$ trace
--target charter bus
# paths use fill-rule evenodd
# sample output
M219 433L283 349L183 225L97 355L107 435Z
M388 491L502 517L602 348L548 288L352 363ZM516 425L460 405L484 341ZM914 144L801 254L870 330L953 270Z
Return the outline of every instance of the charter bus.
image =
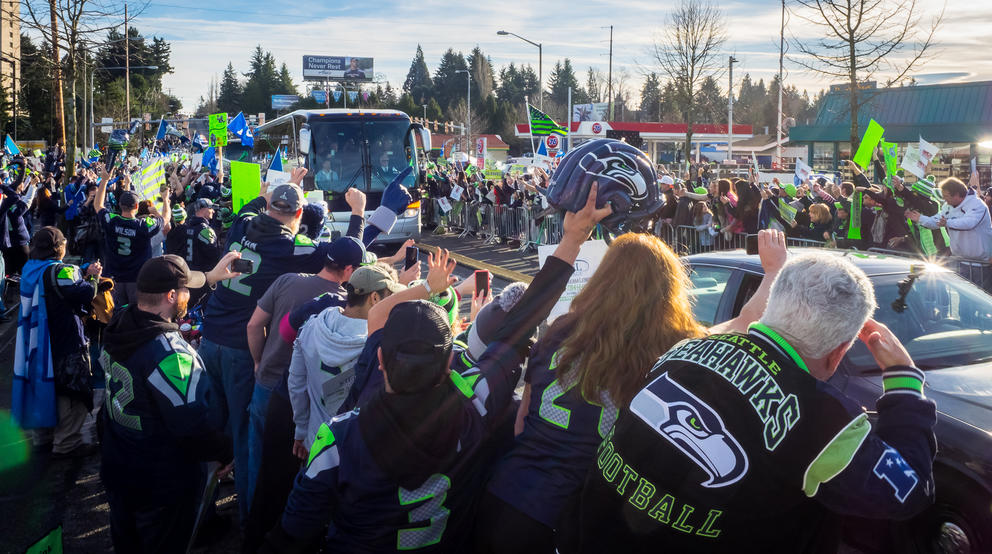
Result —
M335 234L345 234L350 216L350 209L345 200L345 192L352 187L362 190L367 196L366 217L379 206L384 188L408 165L414 169L401 183L413 192L422 176L421 166L430 148L430 133L420 125L412 122L407 114L394 110L324 109L320 110L296 110L259 126L254 132L254 157L271 157L280 147L286 160L282 169L287 172L301 166L309 169L303 184L306 191L321 190L328 206L328 229ZM398 218L392 231L379 237L378 242L393 243L420 236L420 201L416 198Z

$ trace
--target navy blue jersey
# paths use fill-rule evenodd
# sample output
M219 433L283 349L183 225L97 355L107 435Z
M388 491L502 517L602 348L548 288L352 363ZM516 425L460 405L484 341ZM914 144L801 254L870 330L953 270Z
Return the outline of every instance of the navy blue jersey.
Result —
M829 384L813 378L799 354L776 331L756 322L747 334L721 334L680 343L660 358L646 384L623 411L601 445L570 516L564 518L559 534L567 552L656 552L660 544L672 552L739 552L743 545L755 552L801 552L822 545L824 525L832 527L830 512L877 519L907 519L927 507L933 500L932 460L936 451L934 403L923 398L923 371L909 367L888 367L883 373L884 393L877 403L878 421L870 421L862 407Z
M178 255L184 258L191 270L200 271L209 271L215 266L220 257L220 247L217 234L206 219L196 216L192 216L185 222L174 226L166 237L165 244L165 253Z
M84 329L82 317L88 314L97 291L96 278L84 278L82 272L75 265L58 263L48 268L45 275L46 285L46 305L49 334L57 339L51 342L52 363L57 373L61 370L68 357L86 349L88 342Z
M500 462L488 487L489 491L527 515L551 528L557 527L562 509L571 498L578 493L598 446L615 421L618 411L605 393L597 404L584 400L574 381L556 379L560 344L570 332L570 326L560 326L537 344L529 360L525 380L531 385L530 398L523 432L518 436L510 453Z
M208 411L210 391L203 364L196 352L180 335L176 328L155 315L139 311L135 305L115 315L107 331L116 333L115 342L130 333L139 335L147 322L172 330L156 333L154 329L135 345L116 350L109 344L101 354L101 362L107 377L106 405L103 414L105 426L102 441L102 479L109 488L140 491L149 497L166 498L176 488L195 486L199 475L199 462L212 460L227 462L231 457L230 443L221 440ZM125 351L124 360L111 355L111 351Z
M152 256L151 239L161 230L163 222L161 218L149 216L134 218L127 218L103 208L97 214L102 228L105 245L104 252L105 263L104 274L120 282L135 282L141 267Z
M276 278L285 273L317 273L322 269L329 243L317 243L302 234L293 235L289 229L270 216L258 213L265 205L265 199L260 197L245 205L239 213L228 234L226 251L240 251L243 259L253 261L253 270L236 278L224 281L216 289L206 304L202 336L212 342L235 348L248 349L246 326L259 300Z
M345 400L339 408L338 413L342 414L360 407L367 403L370 397L384 387L384 379L382 373L379 369L379 363L377 353L381 343L382 329L379 329L367 336L365 347L358 357L355 367L355 379Z
M380 446L366 442L359 420L367 411L349 412L321 425L311 449L306 468L298 474L294 490L289 497L281 526L289 536L297 539L315 536L331 519L332 523L327 538L327 550L335 552L395 552L401 550L417 550L423 552L462 552L468 549L474 506L492 460L487 442L493 424L509 402L521 359L506 344L494 344L482 358L474 387L457 373L451 373L448 393L460 399L460 407L446 423L458 430L457 454L439 462L435 472L417 486L409 489L399 485L378 464L372 450Z

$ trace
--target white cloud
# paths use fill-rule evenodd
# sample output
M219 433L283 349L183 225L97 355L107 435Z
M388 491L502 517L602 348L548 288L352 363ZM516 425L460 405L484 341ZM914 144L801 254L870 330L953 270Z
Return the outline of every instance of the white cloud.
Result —
M219 12L236 13L244 5L230 1L217 2L203 9L174 10L177 16L141 17L135 24L146 33L162 36L171 42L175 72L163 81L189 110L194 108L212 76L219 76L230 60L238 71L247 72L250 53L258 43L288 65L298 84L302 84L301 57L305 54L374 56L377 71L395 86L402 84L418 43L422 45L429 68L433 71L447 47L467 53L478 44L498 67L510 63L538 65L536 48L513 37L496 36L496 30L506 29L543 44L545 82L556 60L570 57L577 72L584 73L589 65L606 71L609 31L602 26L614 24L614 68L626 67L632 76L631 90L640 89L642 71L651 67L647 49L664 26L670 4L647 0L569 2L564 0L488 2L459 2L427 0L414 3L369 3L334 6L335 16L312 18L279 16L266 9L234 16L248 21L218 21ZM992 22L992 3L984 1L949 0L940 37L944 43L939 57L920 69L920 73L969 73L972 80L992 79L992 63L985 46L988 24ZM724 50L741 60L735 67L735 77L746 73L767 80L777 74L777 49L780 12L778 2L737 0L720 4L728 19L729 40ZM787 69L786 82L812 91L831 84L791 64ZM311 8L332 9L311 0L289 7L293 14L307 12ZM792 34L803 35L802 21L793 15L789 24ZM938 12L941 6L926 6L929 15Z

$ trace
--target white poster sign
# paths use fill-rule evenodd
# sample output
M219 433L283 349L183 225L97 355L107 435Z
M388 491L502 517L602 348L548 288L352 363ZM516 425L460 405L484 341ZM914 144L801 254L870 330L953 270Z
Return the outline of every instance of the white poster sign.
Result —
M463 187L459 185L453 185L451 192L449 196L452 200L457 201L461 201L462 195L464 191Z
M606 253L608 246L602 239L584 242L574 265L575 270L570 278L565 291L554 306L548 319L549 324L558 317L568 312L571 302L584 287L598 267ZM558 245L540 245L538 249L539 263L542 268L547 257L553 254Z

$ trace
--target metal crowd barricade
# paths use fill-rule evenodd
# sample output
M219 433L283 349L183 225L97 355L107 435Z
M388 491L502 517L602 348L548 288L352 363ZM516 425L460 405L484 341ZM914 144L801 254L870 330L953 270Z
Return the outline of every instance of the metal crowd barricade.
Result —
M811 239L807 239L791 237L786 237L786 245L793 247L824 247L826 243L823 241L819 241Z
M956 265L956 273L979 287L987 292L992 293L992 266L988 262L984 262L961 258L951 258L948 260Z

